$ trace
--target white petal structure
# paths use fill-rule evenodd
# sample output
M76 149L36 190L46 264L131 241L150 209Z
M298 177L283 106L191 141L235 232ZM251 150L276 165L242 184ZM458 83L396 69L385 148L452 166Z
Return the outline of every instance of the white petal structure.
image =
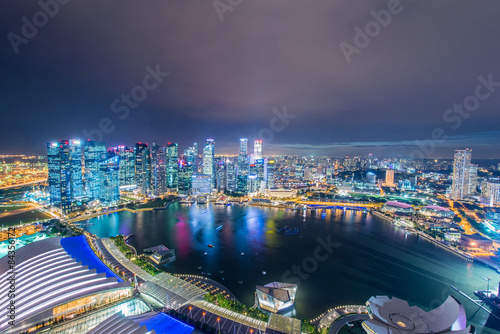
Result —
M466 326L466 318L463 306L453 297L449 296L445 302L436 309L427 312L416 306L410 307L406 301L396 298L390 298L386 296L371 297L367 303L370 313L370 319L363 322L363 327L368 334L431 334L466 334L471 332L471 326Z

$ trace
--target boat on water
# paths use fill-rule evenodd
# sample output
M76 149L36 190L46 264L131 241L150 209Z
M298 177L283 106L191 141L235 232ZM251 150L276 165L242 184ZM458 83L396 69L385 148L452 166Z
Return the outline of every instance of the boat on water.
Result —
M207 245L209 248L213 248L215 246L213 244L209 244Z
M223 227L223 225L219 225L216 229L216 231L220 231Z
M277 232L284 235L294 235L298 233L299 231L299 229L295 227L285 226L284 227L278 230Z

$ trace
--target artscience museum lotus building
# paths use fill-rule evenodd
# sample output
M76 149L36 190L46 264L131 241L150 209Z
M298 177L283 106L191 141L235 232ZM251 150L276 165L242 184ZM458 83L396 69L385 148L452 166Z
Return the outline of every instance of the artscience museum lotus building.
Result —
M396 298L390 298L386 296L371 297L367 303L369 311L370 319L363 322L363 327L368 334L449 334L465 334L472 333L471 326L466 324L467 320L464 308L456 299L450 296L444 303L435 309L427 312L416 306L410 306L406 301Z

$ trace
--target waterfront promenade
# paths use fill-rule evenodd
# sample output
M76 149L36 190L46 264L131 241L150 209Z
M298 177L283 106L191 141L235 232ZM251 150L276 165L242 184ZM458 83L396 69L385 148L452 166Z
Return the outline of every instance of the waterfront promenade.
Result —
M329 310L324 313L318 317L310 321L314 324L319 328L329 328L334 323L341 318L347 315L353 314L358 315L368 315L368 310L367 306L363 305L345 305L343 306L339 306Z

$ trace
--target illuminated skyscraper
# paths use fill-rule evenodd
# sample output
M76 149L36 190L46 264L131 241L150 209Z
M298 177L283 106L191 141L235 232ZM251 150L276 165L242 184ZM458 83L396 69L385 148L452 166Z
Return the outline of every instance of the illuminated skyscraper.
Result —
M476 192L478 184L478 165L474 164L471 164L470 166L469 181L469 194L472 195Z
M265 176L265 163L264 159L256 159L255 162L257 172L256 183L257 186L256 191L260 192L264 191L266 187Z
M60 140L59 142L47 143L48 175L48 182L51 206L58 208L64 213L69 213L71 206L71 174L70 155L69 140Z
M215 159L214 151L214 147L215 143L213 139L207 139L206 145L205 146L203 150L203 175L205 175L210 176L212 184L212 189L216 188L215 187L215 177L216 179L214 164L214 157ZM205 180L207 179L202 179Z
M107 152L106 147L104 142L90 141L83 141L84 157L84 165L85 189L86 195L92 200L100 199L99 188L100 184L99 180L100 168L100 163L106 159Z
M254 158L255 160L260 159L262 159L262 140L255 140L254 143Z
M71 196L72 200L85 195L83 184L83 177L82 154L82 145L80 140L69 140L69 148L71 171Z
M158 196L162 194L167 192L167 161L166 148L162 146L158 146L157 144L153 143L151 151L151 179L152 191L155 196Z
M266 179L267 177L266 184L266 188L269 189L275 188L275 175L276 161L273 159L268 159L266 165Z
M452 186L451 197L454 199L464 199L469 196L470 186L469 187L470 180L470 176L471 158L472 150L468 149L463 150L456 150L454 158L453 181Z
M385 171L387 172L386 173L385 184L390 187L394 186L394 171L393 169L389 169Z
M240 138L240 148L238 157L236 187L236 192L243 195L248 193L249 189L249 182L248 182L250 171L249 172L250 160L248 154L248 138Z
M120 186L130 186L135 185L135 160L134 149L122 146L118 147L119 165L119 172Z
M135 148L135 174L136 182L139 193L145 196L149 196L151 193L151 161L150 156L149 149L145 143L136 143Z
M194 167L194 166L184 161L181 161L179 167L179 179L178 192L181 194L189 194L192 188L192 178Z
M242 156L246 156L248 153L248 139L246 138L241 138L240 141L240 148L239 155Z
M169 143L166 145L167 177L167 185L168 189L176 191L178 187L178 143Z
M232 192L236 191L236 184L237 170L236 165L233 159L227 159L226 162L226 190Z
M120 200L119 169L119 158L120 157L116 156L109 159L105 160L100 163L99 188L99 199L101 203L108 205L118 204Z
M190 166L195 166L195 168L197 168L198 148L198 144L195 142L193 146L189 147L188 148L184 150L184 154L185 158L184 159L186 163L192 165Z

